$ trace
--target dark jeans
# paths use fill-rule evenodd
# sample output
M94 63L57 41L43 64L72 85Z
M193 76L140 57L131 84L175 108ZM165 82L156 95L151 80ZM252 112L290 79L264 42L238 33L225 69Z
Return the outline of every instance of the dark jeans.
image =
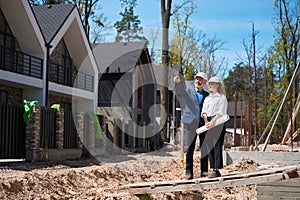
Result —
M196 130L199 126L198 125L198 121L194 121L193 123L189 124L185 124L186 129L185 132L187 137L186 142L187 140L186 146L187 144L186 157L186 173L194 174L193 173L193 156L195 148L196 141L197 137ZM202 145L204 141L206 134L207 133L203 133L199 135L201 152L201 173L206 172L208 172L208 155L203 148L203 151L202 149Z

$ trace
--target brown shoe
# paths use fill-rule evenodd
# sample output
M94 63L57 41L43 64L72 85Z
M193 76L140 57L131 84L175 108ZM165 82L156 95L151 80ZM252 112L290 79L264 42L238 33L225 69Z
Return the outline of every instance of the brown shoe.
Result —
M193 179L193 175L190 173L186 173L185 175L185 179L188 180L189 180Z
M201 177L207 177L208 176L208 172L202 172L201 175Z

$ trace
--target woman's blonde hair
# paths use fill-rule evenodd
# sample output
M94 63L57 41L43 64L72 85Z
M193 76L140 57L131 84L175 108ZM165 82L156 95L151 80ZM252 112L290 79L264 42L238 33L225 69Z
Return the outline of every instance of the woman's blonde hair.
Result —
M219 87L218 86L218 91L221 95L225 95L226 97L226 91L224 86L223 83L218 83Z
M218 91L221 95L225 95L226 97L226 93L225 88L221 79L219 78L221 77L215 76L211 77L208 82L208 83L211 82L217 83L219 86L217 90L218 90Z

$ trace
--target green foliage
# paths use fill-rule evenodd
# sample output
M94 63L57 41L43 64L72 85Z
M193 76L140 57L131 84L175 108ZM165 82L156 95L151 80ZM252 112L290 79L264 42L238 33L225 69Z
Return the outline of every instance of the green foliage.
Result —
M224 83L226 90L228 101L233 101L235 91L239 92L238 93L238 97L240 101L245 100L250 96L253 96L251 95L253 88L253 84L251 83L252 71L251 67L247 66L245 66L241 63L238 63L233 69L229 71L229 75L224 79Z
M150 195L148 194L141 194L143 195L139 195L139 199L144 200L151 200L152 199Z
M60 108L60 104L54 104L50 107L53 109L56 109L58 112Z
M102 131L98 117L95 111L93 110L88 110L87 112L89 113L93 116L95 129L95 135L97 139L102 139L103 135L102 137Z
M23 100L24 104L24 108L25 110L23 114L23 119L26 125L30 124L29 123L29 121L33 107L33 106L38 104L38 101L37 100L31 101Z

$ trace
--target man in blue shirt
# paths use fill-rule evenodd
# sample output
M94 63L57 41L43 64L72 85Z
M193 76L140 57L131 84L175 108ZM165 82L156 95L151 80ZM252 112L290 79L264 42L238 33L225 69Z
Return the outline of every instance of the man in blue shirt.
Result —
M209 94L208 92L203 89L207 81L207 75L202 72L198 72L194 77L194 88L184 89L179 74L174 77L175 86L177 97L182 108L184 107L183 116L182 114L181 122L184 123L185 141L185 146L187 147L186 152L186 164L185 169L186 173L185 175L185 179L193 179L193 155L195 148L196 139L197 139L196 129L201 126L205 125L203 118L201 117L201 113L204 100ZM208 157L206 152L202 151L201 147L201 177L204 177L208 175ZM206 133L199 134L200 144L200 148L205 138Z

